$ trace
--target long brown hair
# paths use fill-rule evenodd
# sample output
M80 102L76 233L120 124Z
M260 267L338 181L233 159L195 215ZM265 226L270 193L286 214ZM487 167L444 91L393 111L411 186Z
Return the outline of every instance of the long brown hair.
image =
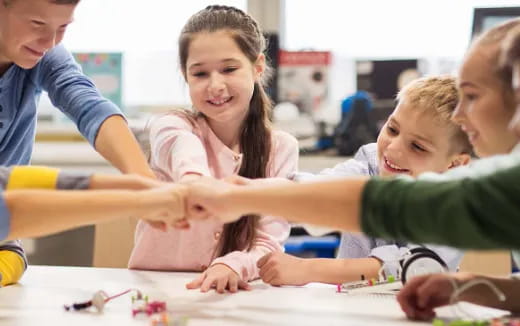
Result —
M266 41L257 23L251 16L236 8L227 6L213 5L205 8L192 16L183 28L179 40L179 58L182 74L186 76L186 67L190 42L198 33L205 32L228 31L233 39L246 57L254 64L266 48ZM264 79L260 82L255 82L253 94L250 103L248 113L242 125L239 138L240 149L243 154L243 161L238 175L250 178L261 178L266 177L266 170L270 158L271 146L271 128L269 119L272 108L272 103L265 91L263 83L269 75L264 73ZM256 232L256 227L258 223L258 215L248 215L235 222L225 225L219 244L219 255L223 255L236 250L248 250L252 247Z

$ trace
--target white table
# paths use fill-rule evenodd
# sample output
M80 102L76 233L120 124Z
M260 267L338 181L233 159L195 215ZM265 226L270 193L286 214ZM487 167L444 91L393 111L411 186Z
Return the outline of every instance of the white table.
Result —
M177 273L134 271L123 269L113 269L45 266L30 266L20 284L0 289L0 325L150 325L150 319L144 315L136 318L131 318L131 295L126 295L108 302L103 313L96 313L92 311L68 312L63 309L63 305L88 300L96 290L103 290L112 295L130 288L137 288L149 296L151 300L163 300L167 302L168 310L190 316L188 326L205 325L395 325L415 324L406 319L392 296L374 295L352 295L336 292L333 286L315 284L304 287L272 287L257 281L252 283L253 290L249 292L244 291L234 294L201 293L197 290L186 290L184 285L197 274L191 273Z

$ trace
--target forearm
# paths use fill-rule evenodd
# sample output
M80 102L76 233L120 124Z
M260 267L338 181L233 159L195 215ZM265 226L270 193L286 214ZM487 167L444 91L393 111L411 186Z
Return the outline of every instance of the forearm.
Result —
M7 240L25 237L31 237L58 232L75 227L82 226L124 217L138 217L156 209L164 207L166 202L172 198L156 194L150 196L144 191L140 192L132 191L81 191L75 192L63 191L16 190L4 193L4 198L10 214L10 230Z
M381 267L381 263L375 258L338 259L318 258L316 259L308 259L309 278L308 282L317 282L333 284L339 284L347 282L359 281L362 277L368 279L377 278L379 269Z
M463 274L456 277L459 279L459 287L470 282L476 282L476 280L485 280L493 283L505 296L506 300L504 301L500 301L494 292L486 284L479 284L472 287L465 291L459 296L458 301L464 301L485 306L506 310L517 313L520 312L520 280L516 279L501 278L480 276L481 275Z
M293 184L274 186L266 186L235 188L224 195L224 200L242 214L259 214L279 216L286 218L290 221L307 223L351 231L359 231L359 216L361 192L366 182L367 178L354 178L350 179L311 183Z
M95 143L96 150L105 158L123 173L134 173L153 178L155 177L147 162L146 158L139 146L136 139L130 130L124 119L120 116L114 115L104 121L99 130Z

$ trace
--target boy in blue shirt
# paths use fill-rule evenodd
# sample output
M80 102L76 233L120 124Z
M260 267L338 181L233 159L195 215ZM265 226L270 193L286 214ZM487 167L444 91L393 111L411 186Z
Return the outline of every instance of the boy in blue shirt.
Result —
M74 121L82 135L92 144L99 153L124 173L134 173L154 177L145 158L118 107L109 101L103 98L92 82L84 75L72 56L60 43L68 26L73 21L73 14L79 0L0 0L0 166L25 165L30 163L35 133L38 100L43 90L47 92L52 103ZM23 252L15 241L0 249L0 261L3 254L18 253L23 257ZM22 275L20 273L13 278L14 282ZM26 263L20 259L21 265Z

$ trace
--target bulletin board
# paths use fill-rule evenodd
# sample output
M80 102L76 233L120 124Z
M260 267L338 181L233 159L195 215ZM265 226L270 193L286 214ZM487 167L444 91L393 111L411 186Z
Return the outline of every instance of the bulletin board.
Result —
M81 66L85 75L92 79L93 82L100 91L102 95L114 103L123 110L122 95L122 63L123 57L122 53L74 53L74 58Z

